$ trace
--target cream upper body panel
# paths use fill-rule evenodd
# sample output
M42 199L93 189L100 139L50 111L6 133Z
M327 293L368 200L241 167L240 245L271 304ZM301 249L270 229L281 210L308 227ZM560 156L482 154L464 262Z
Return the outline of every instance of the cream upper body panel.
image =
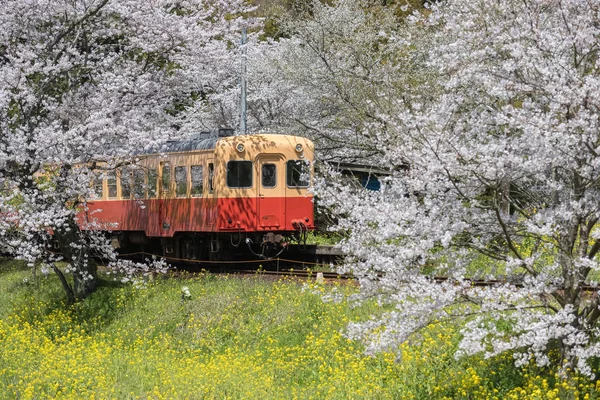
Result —
M305 161L312 172L312 163L314 159L314 144L309 139L290 135L266 134L220 137L216 142L214 149L178 151L161 154L140 155L135 167L145 171L144 183L146 187L144 198L209 197L255 197L259 195L260 173L259 167L261 160L267 160L278 165L278 184L287 189L286 196L307 196L309 187L291 187L286 184L286 163L292 160ZM241 187L230 187L228 180L228 163L237 161L252 162L252 179ZM105 178L103 199L124 198L121 178L117 180L119 190L114 189L115 197L107 196L109 181ZM195 180L195 171L201 174L201 188ZM121 177L120 171L117 176Z

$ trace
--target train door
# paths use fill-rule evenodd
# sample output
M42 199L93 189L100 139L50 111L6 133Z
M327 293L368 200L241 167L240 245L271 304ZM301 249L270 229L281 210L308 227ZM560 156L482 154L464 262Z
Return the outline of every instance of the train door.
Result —
M217 191L215 187L215 162L214 158L208 158L206 173L206 201L203 206L202 214L205 219L208 230L214 231L216 222L218 210Z
M172 196L171 184L172 178L171 164L168 162L160 162L160 172L158 213L160 232L160 236L170 236L171 222L171 217L169 212L170 200Z
M285 186L283 164L283 155L270 154L259 156L257 164L258 174L258 197L257 201L258 217L258 226L259 230L276 230L285 228Z

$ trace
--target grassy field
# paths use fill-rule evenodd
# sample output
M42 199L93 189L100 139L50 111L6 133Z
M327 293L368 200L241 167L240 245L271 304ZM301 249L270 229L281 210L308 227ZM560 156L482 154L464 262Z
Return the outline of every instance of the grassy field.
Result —
M160 278L141 289L107 280L94 296L73 306L66 306L57 280L52 276L33 282L29 271L15 262L2 261L0 265L0 399L84 398L93 399L205 399L333 399L528 398L594 398L598 395L595 384L579 378L566 382L557 381L553 370L514 369L510 354L490 361L477 358L455 360L454 353L459 336L458 327L448 323L433 326L401 349L401 357L397 359L395 354L382 354L374 358L365 356L361 344L347 340L342 333L347 322L364 319L379 309L374 303L351 309L346 303L325 303L319 294L333 290L348 292L356 289L345 284L307 285L291 280L274 282L259 276L248 278L210 275ZM182 289L189 287L191 299L182 301Z

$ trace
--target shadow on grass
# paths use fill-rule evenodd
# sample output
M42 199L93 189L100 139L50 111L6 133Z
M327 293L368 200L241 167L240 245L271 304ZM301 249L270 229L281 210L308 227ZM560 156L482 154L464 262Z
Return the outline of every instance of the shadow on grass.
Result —
M130 295L133 289L131 285L102 276L99 277L97 290L89 296L71 305L68 304L66 294L56 274L52 272L46 275L38 271L34 279L30 268L23 262L8 258L0 258L0 280L5 281L0 283L0 318L11 315L19 315L21 321L34 324L53 314L68 313L73 321L85 327L88 332L110 324L122 314L122 309L117 308L117 298L121 295ZM62 328L53 334L60 335ZM68 330L70 326L65 325L63 329Z
M123 309L118 307L118 296L124 293L130 295L133 289L131 285L110 279L103 278L99 278L98 286L97 290L86 298L79 301L71 306L71 310L74 318L80 325L86 326L88 331L93 331L109 325L123 314Z
M0 275L5 273L19 271L24 271L29 270L29 268L26 263L26 262L8 257L0 256Z

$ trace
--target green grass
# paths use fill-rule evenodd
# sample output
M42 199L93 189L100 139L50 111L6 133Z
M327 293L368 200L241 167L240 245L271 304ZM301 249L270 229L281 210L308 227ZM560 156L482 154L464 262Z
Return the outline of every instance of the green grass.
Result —
M312 245L317 245L332 246L338 244L342 238L339 234L332 232L315 231L308 231L306 239L306 243Z
M55 276L39 277L39 282L32 282L31 272L18 263L5 261L0 264L0 399L87 398L182 399L187 398L278 399L297 398L334 399L527 398L536 394L546 399L554 394L595 393L595 385L586 383L581 389L574 383L561 390L553 380L553 371L539 371L532 367L522 370L514 369L511 354L491 360L476 358L456 360L454 354L459 339L458 326L452 323L431 326L401 348L400 362L393 353L367 357L361 344L347 340L341 333L349 321L363 320L382 310L373 302L354 309L345 303L324 303L320 294L334 290L349 293L356 289L350 285L307 285L291 280L274 282L259 276L246 278L208 275L158 278L144 290L105 279L99 290L89 298L72 306L65 305L62 290ZM182 301L182 286L189 287L191 299Z

